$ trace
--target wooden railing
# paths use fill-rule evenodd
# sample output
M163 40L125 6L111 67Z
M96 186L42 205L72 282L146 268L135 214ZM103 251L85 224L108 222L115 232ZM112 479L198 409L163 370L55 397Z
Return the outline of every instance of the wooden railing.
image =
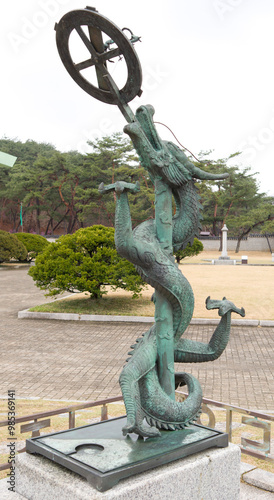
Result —
M202 414L205 413L208 417L208 422L207 426L214 429L216 424L216 421L214 413L210 407L212 406L226 411L225 421L226 425L226 431L230 442L232 442L233 413L242 414L241 425L252 426L263 430L263 438L262 442L256 441L241 437L241 443L239 446L242 453L264 460L271 462L274 462L274 455L270 456L271 446L271 422L274 422L274 416L262 413L263 412L254 411L204 398L203 397ZM186 399L187 394L177 390L178 398ZM201 418L196 422L201 423ZM245 427L244 433L247 429Z
M226 414L225 418L226 428L229 437L229 441L232 442L232 435L233 413L242 414L241 424L263 429L263 442L255 441L242 437L240 447L242 453L250 455L254 457L272 462L274 462L274 456L270 456L271 430L271 422L274 422L274 417L260 412L253 411L204 398L203 397L202 413L206 414L208 419L207 427L215 428L216 420L214 413L210 407L213 407L225 410ZM109 398L104 400L82 403L40 413L20 417L16 418L16 425L26 423L20 426L20 431L16 437L28 432L32 432L32 437L36 437L40 435L40 430L51 426L51 421L49 417L64 414L68 415L68 429L75 428L75 420L76 412L84 409L88 409L101 406L101 421L108 420L108 404L123 401L122 395L113 398ZM180 391L176 391L176 399L180 401L184 400L188 394ZM0 470L10 469L10 463L0 464ZM0 427L8 427L9 424L8 420L0 421ZM18 450L18 454L25 451L25 448ZM200 418L198 423L201 423Z
M36 437L40 435L40 430L51 426L51 421L49 417L56 416L62 414L68 414L68 429L75 428L75 418L76 412L84 409L88 409L101 406L101 421L108 420L108 404L123 401L122 395L117 397L96 401L91 401L84 403L82 403L40 413L18 417L14 420L16 425L25 422L29 423L20 426L20 432L16 435L16 441L20 435L28 432L32 432L31 437ZM0 471L11 468L9 463L0 464ZM9 423L8 419L0 422L0 427L8 427ZM18 453L25 452L26 448L18 449Z

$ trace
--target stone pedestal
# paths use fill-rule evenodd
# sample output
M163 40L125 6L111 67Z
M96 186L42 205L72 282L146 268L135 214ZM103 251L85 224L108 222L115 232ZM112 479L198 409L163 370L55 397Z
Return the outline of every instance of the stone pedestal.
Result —
M152 499L171 500L187 500L191 499L200 500L240 500L240 448L230 443L229 447L208 449L204 451L151 470L124 480L109 490L101 493L79 476L48 460L37 455L22 454L18 456L16 471L16 491L29 500L51 500L59 498L63 500L143 500L147 498Z
M221 257L218 259L213 259L212 262L213 265L236 265L236 260L228 258L226 259L222 259Z

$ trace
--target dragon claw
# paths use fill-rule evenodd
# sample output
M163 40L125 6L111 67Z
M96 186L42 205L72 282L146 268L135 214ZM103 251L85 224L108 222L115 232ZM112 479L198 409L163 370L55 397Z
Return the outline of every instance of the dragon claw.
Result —
M243 318L245 315L245 311L243 307L241 309L236 307L232 302L226 299L224 296L222 300L214 300L209 298L211 297L207 297L206 302L206 307L209 311L211 309L216 309L220 310L218 312L219 316L223 316L229 312L234 312L242 316Z
M128 423L127 425L122 428L123 435L125 436L130 433L133 433L137 434L142 437L157 437L161 436L161 434L159 430L155 427L149 427L145 426L142 424L139 425L135 423L135 424Z
M127 425L123 427L122 430L123 435L125 436L130 433L134 432L134 426L132 425Z

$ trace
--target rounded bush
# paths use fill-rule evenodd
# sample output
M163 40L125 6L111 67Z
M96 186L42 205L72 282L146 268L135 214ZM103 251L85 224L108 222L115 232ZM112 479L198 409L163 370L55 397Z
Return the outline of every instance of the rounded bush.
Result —
M37 286L43 290L48 290L48 295L56 295L64 291L75 292L90 292L91 298L98 298L107 293L106 286L110 285L112 289L122 288L133 292L133 297L138 295L146 285L136 271L133 265L119 256L115 248L114 235L114 229L100 225L80 229L73 234L60 237L55 243L51 243L36 259L35 266L30 269L29 273L35 281Z
M29 262L33 260L38 254L42 253L45 249L50 243L43 237L44 236L27 233L16 233L16 238L24 244L26 248L28 253L26 259Z
M4 262L8 262L12 259L20 260L21 261L26 259L28 253L26 248L24 244L14 235L0 229L0 263Z
M188 244L184 249L176 251L175 256L177 263L180 263L180 259L181 260L187 257L191 257L197 255L201 252L202 252L204 247L203 246L202 242L195 237L191 246L189 242Z

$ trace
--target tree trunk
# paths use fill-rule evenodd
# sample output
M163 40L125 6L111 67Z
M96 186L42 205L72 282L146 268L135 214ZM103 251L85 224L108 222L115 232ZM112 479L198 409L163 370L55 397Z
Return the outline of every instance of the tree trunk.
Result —
M265 238L266 237L269 248L271 255L273 253L272 248L270 244L269 238L267 234L265 234Z
M40 229L41 231L40 224L40 202L39 198L36 198L37 207L36 212L37 212L36 227L36 231L39 235L40 233Z
M51 225L52 228L52 218L50 218L47 225L45 233L46 236L48 234L49 226Z
M242 239L244 235L243 234L239 237L238 238L237 243L235 251L235 253L238 253L240 248L240 244Z
M215 218L213 220L212 227L212 231L214 236L217 236L217 222Z
M7 201L7 199L4 199L2 206L1 215L0 225L2 228L3 223L3 219L4 215L5 205Z
M240 247L240 243L243 237L248 235L254 228L259 226L265 222L272 219L270 214L267 218L262 220L255 223L251 226L239 236L236 248L235 253L238 253Z
M220 241L219 250L221 253L223 249L222 242L222 236L220 236Z
M56 230L59 225L63 222L65 218L68 213L68 209L65 214L62 218L52 229L53 233L54 231L55 230Z

